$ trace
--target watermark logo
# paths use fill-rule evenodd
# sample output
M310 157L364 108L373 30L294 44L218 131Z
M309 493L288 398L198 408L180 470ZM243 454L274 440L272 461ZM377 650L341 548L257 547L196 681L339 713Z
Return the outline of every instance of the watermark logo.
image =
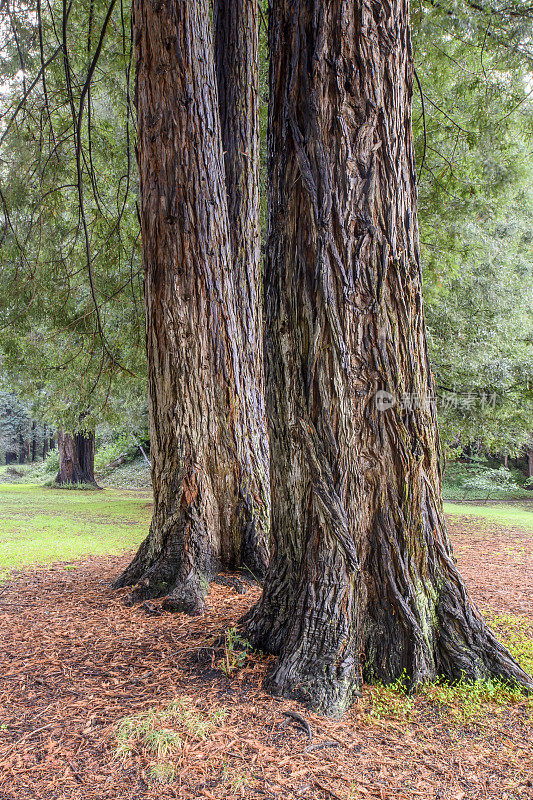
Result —
M393 395L385 390L379 390L375 395L375 400L376 406L378 411L385 411L391 408L395 405L396 401Z
M375 405L379 412L385 412L395 406L405 411L438 409L445 410L453 409L465 412L476 410L485 411L496 408L499 398L495 392L466 392L446 391L440 394L427 394L405 393L396 395L386 390L378 390L374 396Z

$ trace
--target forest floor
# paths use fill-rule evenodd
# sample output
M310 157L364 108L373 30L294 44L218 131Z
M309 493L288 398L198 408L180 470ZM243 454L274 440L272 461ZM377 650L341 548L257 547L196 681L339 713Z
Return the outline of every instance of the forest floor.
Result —
M104 555L100 553L80 560L27 568L10 574L0 585L0 800L85 800L170 798L220 800L267 799L350 800L471 800L530 800L533 796L533 703L497 684L431 686L411 697L401 687L366 686L358 703L342 719L324 719L289 701L272 698L261 687L273 659L245 650L231 629L259 595L253 585L244 594L227 585L212 584L207 613L200 619L162 612L157 602L127 607L124 593L111 590L110 583L128 561L129 555ZM471 507L450 507L448 519L458 563L473 596L503 640L528 670L533 671L533 528L473 514ZM92 525L86 503L94 503L95 529L115 517L118 523L139 520L136 536L141 539L150 513L145 496L96 493L86 500L74 491L55 500L55 525ZM1 496L0 544L17 539L12 515L7 533L5 496ZM44 513L37 492L23 500L28 517ZM15 491L8 514L19 514L19 535L25 534ZM307 732L286 711L302 714L311 729ZM214 641L225 636L225 647L212 648Z

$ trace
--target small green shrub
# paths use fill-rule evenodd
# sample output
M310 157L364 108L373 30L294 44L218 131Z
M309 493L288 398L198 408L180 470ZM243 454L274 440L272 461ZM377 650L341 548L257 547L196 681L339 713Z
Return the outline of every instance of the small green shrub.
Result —
M375 718L409 719L412 715L415 705L415 701L409 694L407 683L407 677L404 675L392 683L386 685L379 683L371 687L370 692L370 698L371 706L370 715Z
M446 466L444 477L443 492L446 499L453 500L483 500L512 498L516 499L528 497L524 476L520 470L506 468L502 466L496 469L490 468L485 458L476 458L469 463L455 462L449 462Z
M495 631L498 637L505 645L514 657L522 667L529 675L533 675L533 637L524 630L524 618L510 613L496 614L488 611L485 615L489 624Z
M49 474L56 474L59 469L59 449L49 450L44 461L44 471Z
M176 768L172 763L166 762L161 763L156 763L150 767L148 773L151 780L158 783L170 783L176 778Z
M443 713L448 717L460 722L474 721L484 716L490 709L490 705L511 705L524 701L524 696L520 689L497 679L472 681L462 680L452 684L443 680L439 680L426 685L420 692Z
M224 652L222 658L217 662L219 667L226 675L230 675L234 670L241 668L244 664L249 653L252 649L251 644L243 637L238 632L236 627L232 627L225 632Z
M122 457L125 460L121 463L129 463L137 458L139 451L137 441L127 434L124 434L104 443L97 448L95 454L95 471L99 473L105 473L109 464Z

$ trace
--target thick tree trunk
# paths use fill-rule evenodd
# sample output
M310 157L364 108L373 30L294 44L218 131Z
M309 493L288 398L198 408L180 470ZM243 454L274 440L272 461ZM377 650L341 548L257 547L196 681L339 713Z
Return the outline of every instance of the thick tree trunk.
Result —
M244 433L250 440L244 454L251 459L246 471L254 480L248 487L249 496L247 502L253 506L252 496L260 497L265 506L265 520L270 518L269 497L270 493L268 463L269 455L264 398L263 353L263 322L260 265L259 129L258 76L259 43L258 0L214 0L215 61L222 142L224 157L229 228L236 299L236 313L245 344L241 359L246 361L245 367L252 380L254 391L249 393L249 414ZM252 529L254 534L261 533L262 539L258 542L254 540L242 543L254 573L263 576L267 567L266 556L267 550L266 527Z
M269 229L265 278L267 407L271 432L272 532L274 550L261 599L245 621L251 642L280 656L269 685L273 693L296 697L330 714L344 711L363 678L388 682L404 676L414 685L442 675L451 679L499 676L532 686L530 680L491 633L470 600L454 562L442 512L439 446L423 317L416 209L416 180L411 129L412 59L406 0L382 4L331 0L272 0L270 34L271 71Z
M56 485L63 486L74 484L96 484L94 473L94 459L95 445L94 432L80 432L72 436L62 431L58 431L59 463L59 469L56 479Z
M529 478L533 478L533 449L531 446L528 450L528 476Z
M19 435L19 464L24 464L26 460L26 445L23 434L21 432Z
M248 562L252 571L265 559L249 552L249 541L264 541L267 524L268 497L255 494L254 488L266 486L266 474L258 476L255 471L264 469L261 459L249 452L254 438L249 429L258 391L257 376L249 367L250 359L243 359L244 338L236 308L213 53L213 39L208 0L172 0L164 5L138 0L134 4L136 55L138 141L146 312L154 514L149 535L116 586L138 584L134 597L167 595L166 607L191 613L202 612L207 584L219 567L235 567Z
M43 461L45 460L48 452L49 446L49 441L46 424L45 423L43 430L43 436L42 457Z
M31 451L31 461L34 462L36 461L37 451L37 438L36 423L34 420L32 423L32 428Z

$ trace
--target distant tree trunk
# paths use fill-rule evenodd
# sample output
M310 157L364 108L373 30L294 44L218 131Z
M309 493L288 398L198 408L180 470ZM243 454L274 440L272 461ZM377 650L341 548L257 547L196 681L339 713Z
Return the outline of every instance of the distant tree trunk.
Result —
M406 0L377 4L339 0L272 0L270 31L269 230L265 281L267 406L271 433L272 519L273 554L260 601L246 618L246 632L252 643L280 656L268 685L275 694L298 698L327 713L343 712L364 678L388 682L404 677L414 686L442 674L450 679L501 676L532 687L532 682L493 635L470 600L454 562L442 511L440 455L423 316L416 208L417 196L411 125L413 69Z
M528 476L529 478L533 478L533 449L531 446L528 450Z
M508 465L509 457L507 453L504 456L504 467L507 468L508 468Z
M247 466L247 471L258 483L249 485L250 495L246 501L253 510L253 496L260 497L266 506L265 518L269 520L269 454L264 397L263 354L263 323L260 266L259 123L258 80L259 41L258 0L214 0L215 60L222 142L224 157L229 228L236 298L236 311L240 328L244 335L245 348L241 355L256 391L249 393L248 418L244 433L251 441L244 453L253 460ZM246 560L256 575L264 576L266 568L266 545L263 540L260 547L253 541L242 543L247 552Z
M60 485L77 484L96 484L94 473L94 463L95 443L94 432L80 432L72 436L62 431L58 431L59 461L59 469L56 479L56 484Z
M56 446L55 438L52 436L49 441L49 448L50 450L54 450Z
M48 452L49 446L49 440L47 430L47 425L45 424L43 428L43 440L42 455L43 461L45 460Z
M250 474L250 468L262 470L261 459L248 452L255 439L249 428L259 386L249 367L250 359L242 360L245 339L236 305L228 222L223 159L214 69L212 29L209 0L170 0L165 4L135 0L136 86L146 318L154 513L150 532L133 561L116 582L117 586L137 584L133 598L167 595L166 607L194 614L202 611L208 582L220 566L233 568L249 561L252 570L265 559L250 551L249 542L266 549L268 497L254 494L254 487L266 487L266 475Z
M24 464L26 460L26 445L23 434L19 432L19 464Z
M37 448L37 438L36 423L34 420L32 423L31 447L31 458L32 462L36 462Z

